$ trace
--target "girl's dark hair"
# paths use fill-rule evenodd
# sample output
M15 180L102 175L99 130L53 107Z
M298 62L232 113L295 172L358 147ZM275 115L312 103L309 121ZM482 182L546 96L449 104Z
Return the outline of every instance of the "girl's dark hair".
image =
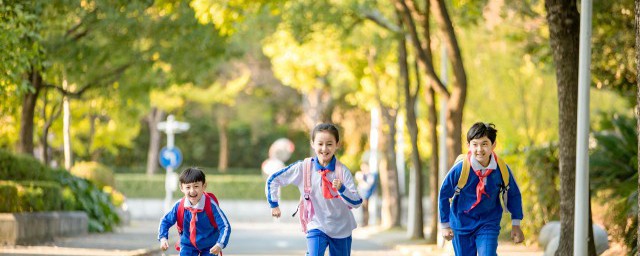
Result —
M203 171L200 169L196 167L190 167L183 170L179 177L180 184L186 184L193 183L201 181L203 184L206 183L205 175Z
M316 133L324 131L329 131L327 132L331 133L335 138L338 143L340 138L338 129L334 124L328 123L322 123L315 126L311 133L311 140L313 143Z
M477 122L470 128L467 134L467 142L470 143L470 141L474 139L478 139L484 137L488 137L492 144L495 143L497 132L493 123L489 123Z

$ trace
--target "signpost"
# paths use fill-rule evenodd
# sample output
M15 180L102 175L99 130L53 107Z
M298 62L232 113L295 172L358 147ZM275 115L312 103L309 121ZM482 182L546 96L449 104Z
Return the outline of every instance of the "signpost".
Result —
M189 130L189 123L175 121L175 117L173 115L169 115L166 122L158 122L157 129L166 133L167 135L167 146L162 149L160 153L159 160L161 166L166 169L165 188L166 194L163 208L165 213L170 211L172 197L172 193L177 189L178 177L174 170L178 168L182 161L182 154L178 148L174 144L174 135Z

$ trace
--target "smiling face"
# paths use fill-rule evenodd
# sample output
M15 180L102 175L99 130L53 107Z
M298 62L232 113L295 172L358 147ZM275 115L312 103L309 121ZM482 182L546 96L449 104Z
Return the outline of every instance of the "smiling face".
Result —
M181 184L180 189L184 194L185 196L190 202L193 205L197 204L204 193L206 188L206 183L200 182L202 181L196 181L198 182L189 183L185 183Z
M485 167L489 165L491 155L496 145L490 141L492 140L485 136L477 139L472 139L468 144L468 148L471 153L480 164Z
M329 164L338 148L338 143L335 136L328 131L324 130L325 131L320 131L316 133L311 143L311 147L312 147L317 157L319 162L322 166L326 166Z

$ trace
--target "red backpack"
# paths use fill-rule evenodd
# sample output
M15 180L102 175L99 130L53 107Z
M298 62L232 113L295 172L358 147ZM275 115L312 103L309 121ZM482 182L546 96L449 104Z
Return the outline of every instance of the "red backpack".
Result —
M213 193L209 192L205 192L203 195L205 196L205 202L204 211L208 217L214 229L218 229L218 226L213 215L212 206L209 197L214 200L215 203L219 205L217 197ZM184 202L185 198L183 197L180 201L178 207L176 215L177 219L177 231L180 236L183 232L184 210L185 212ZM180 252L180 241L178 240L175 245L175 249Z

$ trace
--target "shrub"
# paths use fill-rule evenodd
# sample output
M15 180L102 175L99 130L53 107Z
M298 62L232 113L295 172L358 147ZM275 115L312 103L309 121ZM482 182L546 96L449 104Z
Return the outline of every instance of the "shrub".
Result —
M57 211L62 209L62 190L60 185L54 182L48 181L23 181L19 183L18 190L19 204L22 212L47 211Z
M0 181L0 212L42 211L59 210L80 210L86 212L89 218L89 225L90 231L110 231L119 221L118 216L108 194L104 193L88 180L73 175L65 169L58 169L53 170L43 165L33 157L25 155L16 155L0 148L0 178L12 181ZM103 180L109 178L99 178Z
M207 175L207 191L213 192L222 201L230 199L253 200L266 200L264 188L265 188L265 180L259 173L252 175ZM165 183L163 174L148 176L144 174L116 174L116 188L130 198L164 198L165 194ZM283 199L288 200L295 200L299 198L299 193L297 188L293 186L288 186L283 189L281 194ZM173 198L181 198L183 195L178 189L173 193Z
M53 173L57 180L64 186L69 188L75 197L76 206L75 210L85 211L89 217L89 230L95 232L100 232L111 231L116 224L120 221L114 206L111 202L108 194L104 193L88 180L75 176L63 169L58 169L53 171Z
M0 212L16 212L18 208L18 194L17 183L10 181L0 181Z
M113 186L114 182L113 171L107 167L96 162L77 162L71 169L71 173L79 177L85 178L93 182L98 188L102 188L105 186Z
M56 211L62 209L62 192L60 185L54 182L48 181L22 181L18 182L8 181L0 181L0 212L26 212L49 211Z
M41 164L38 160L30 156L12 153L3 149L0 149L0 177L5 180L50 180L51 178L46 167Z

